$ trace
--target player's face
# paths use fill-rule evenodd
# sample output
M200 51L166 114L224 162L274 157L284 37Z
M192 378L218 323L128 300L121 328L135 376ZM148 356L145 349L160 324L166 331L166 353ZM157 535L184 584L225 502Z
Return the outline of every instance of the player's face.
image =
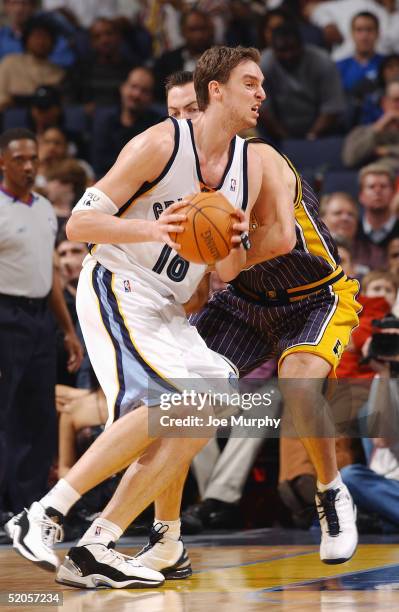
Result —
M391 282L386 279L380 278L382 279L377 279L369 283L366 290L365 295L368 297L383 297L388 303L391 307L394 305L396 298L396 289Z
M200 112L198 108L195 91L193 83L188 83L184 85L171 88L168 93L167 98L168 115L178 119L194 119Z
M358 216L354 206L349 201L342 198L337 197L331 199L326 212L323 218L324 222L332 234L338 235L348 239L352 239L356 233Z
M265 92L262 85L264 79L263 74L259 66L251 60L242 62L232 70L230 77L225 85L220 85L220 89L224 95L223 101L226 106L226 113L229 113L231 120L237 125L237 131L256 126L259 115L259 109L266 96Z
M34 183L38 168L38 152L36 143L33 140L24 139L20 140L11 141L0 159L1 163L0 166L7 183L12 187L22 191L31 189Z

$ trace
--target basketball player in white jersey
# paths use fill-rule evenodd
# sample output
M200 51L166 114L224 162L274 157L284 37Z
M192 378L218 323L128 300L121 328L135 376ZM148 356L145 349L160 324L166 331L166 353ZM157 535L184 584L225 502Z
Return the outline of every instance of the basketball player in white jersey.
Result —
M58 573L58 580L75 586L92 587L100 584L116 588L138 586L158 586L167 578L191 571L185 552L161 573L144 567L115 552L112 545L130 523L132 514L138 514L178 475L180 462L186 464L208 440L179 440L179 453L177 457L174 439L154 440L148 438L148 380L155 382L160 391L177 391L171 380L207 377L227 379L233 372L230 364L209 349L186 319L182 304L189 300L206 270L206 266L188 263L178 255L179 245L171 240L170 233L182 231L179 224L186 217L178 212L182 205L178 200L206 188L220 190L238 210L230 254L215 266L221 278L229 282L245 265L246 257L240 235L248 229L248 214L259 193L261 181L260 159L236 134L243 129L256 126L260 104L264 100L263 77L258 65L259 53L254 49L215 47L204 53L198 64L195 75L198 102L203 112L194 123L168 120L133 139L124 149L107 175L86 192L75 208L67 227L69 239L92 243L91 253L85 261L78 288L77 307L85 340L94 369L106 395L110 412L109 422L116 421L92 446L64 478L41 500L19 515L12 525L15 548L30 560L52 569L59 563L50 546L61 537L61 529L57 522L83 494L112 474L131 464L139 454L143 457L128 469L106 510L71 551ZM177 526L169 525L170 536L179 539Z

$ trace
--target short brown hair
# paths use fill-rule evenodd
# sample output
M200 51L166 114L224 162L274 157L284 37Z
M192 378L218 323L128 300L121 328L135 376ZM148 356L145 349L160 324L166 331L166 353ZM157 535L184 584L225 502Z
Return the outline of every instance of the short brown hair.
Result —
M213 46L204 52L198 61L194 74L194 84L198 102L198 106L201 111L205 110L209 103L209 92L208 88L209 82L214 80L224 84L229 80L231 72L234 68L242 62L250 60L258 64L260 60L260 54L258 50L251 47L247 48L242 46L233 47L221 46Z
M85 171L81 164L76 159L65 159L57 164L56 168L49 172L47 179L49 181L56 180L63 184L71 184L74 192L74 197L76 201L83 195L87 185L87 176Z
M165 82L165 91L167 95L170 90L175 87L181 87L189 83L193 83L193 72L183 70L175 72L168 76Z
M367 273L363 278L361 283L361 287L362 293L366 292L369 285L373 282L381 279L386 280L391 283L393 287L397 290L398 288L398 284L395 277L391 272L384 270L374 270Z
M391 168L386 164L382 162L376 162L365 166L360 170L358 175L360 187L362 189L364 177L371 174L383 175L387 175L393 187L395 187L396 179L395 175Z

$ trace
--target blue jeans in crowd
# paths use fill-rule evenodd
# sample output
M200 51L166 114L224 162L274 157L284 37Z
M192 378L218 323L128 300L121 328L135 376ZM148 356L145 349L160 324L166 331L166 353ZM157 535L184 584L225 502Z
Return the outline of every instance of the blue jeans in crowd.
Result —
M352 496L355 503L359 508L371 513L377 513L382 520L388 532L399 531L399 481L387 478L378 474L365 465L357 464L344 466L341 470L342 479L347 486ZM372 444L371 440L365 439L363 441L367 458L368 460Z

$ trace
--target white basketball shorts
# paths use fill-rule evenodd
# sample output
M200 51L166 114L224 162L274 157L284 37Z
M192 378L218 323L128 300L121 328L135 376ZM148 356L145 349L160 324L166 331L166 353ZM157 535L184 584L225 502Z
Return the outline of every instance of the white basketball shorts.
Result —
M106 396L109 413L108 424L140 405L159 405L159 400L155 401L153 392L149 393L149 388L174 393L182 390L185 380L189 387L191 379L223 379L227 381L237 377L234 367L223 357L209 348L193 326L189 324L182 306L170 298L165 298L148 286L142 285L133 280L111 272L93 259L87 259L80 276L77 293L76 306L85 343L93 369Z

